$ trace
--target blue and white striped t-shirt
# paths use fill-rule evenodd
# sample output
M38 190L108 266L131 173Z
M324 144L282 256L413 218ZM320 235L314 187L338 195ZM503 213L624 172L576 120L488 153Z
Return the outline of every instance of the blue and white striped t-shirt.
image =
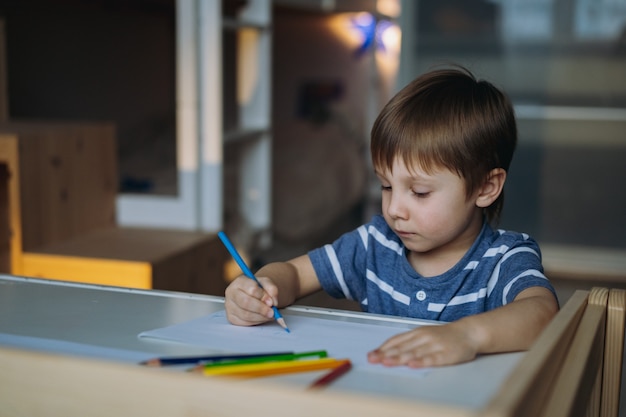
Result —
M524 289L537 286L554 290L544 275L539 247L535 241L527 235L514 232L495 230L485 223L478 237L466 254L456 265L442 275L425 278L418 274L409 263L402 242L388 226L382 216L375 216L370 222L351 232L345 234L333 243L311 251L309 255L323 289L335 298L347 298L360 302L363 311L374 313L444 321L453 321L463 317L491 310L511 302Z

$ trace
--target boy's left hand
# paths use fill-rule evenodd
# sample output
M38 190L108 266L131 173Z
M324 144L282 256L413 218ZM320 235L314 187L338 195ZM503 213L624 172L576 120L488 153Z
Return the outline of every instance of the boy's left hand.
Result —
M558 303L553 293L548 289L541 287L531 287L519 293L513 302L499 308L478 314L468 316L447 324L422 326L405 333L394 336L377 349L368 354L369 362L392 366L426 367L456 364L473 360L478 354L517 351L529 349L539 335L558 310Z
M388 366L398 366L403 365L414 368L448 365L474 360L478 352L478 345L468 333L467 329L454 323L444 325L422 326L410 331L392 337L377 349L368 354L368 362L373 363L378 363Z

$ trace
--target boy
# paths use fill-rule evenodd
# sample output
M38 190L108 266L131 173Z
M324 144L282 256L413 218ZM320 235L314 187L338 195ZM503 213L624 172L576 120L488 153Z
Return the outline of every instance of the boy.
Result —
M440 326L422 326L391 338L367 356L370 362L393 366L426 367L452 364L473 360L478 354L522 350L527 349L559 308L553 288L543 274L539 246L527 235L493 229L490 224L497 222L503 201L503 188L516 143L517 132L513 109L508 98L487 81L477 81L470 72L462 68L436 70L420 76L397 94L383 109L374 124L371 134L371 151L373 166L382 186L382 214L356 230L345 234L333 243L286 262L272 263L261 268L256 274L264 289L246 277L239 277L227 287L225 307L229 322L238 325L252 325L272 320L272 305L285 306L304 296L321 289L333 296L358 300L364 311L450 322Z

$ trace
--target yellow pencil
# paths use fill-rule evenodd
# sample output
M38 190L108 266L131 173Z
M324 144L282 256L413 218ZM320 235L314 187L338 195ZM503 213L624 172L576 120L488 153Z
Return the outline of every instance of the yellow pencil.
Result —
M270 376L288 373L303 372L334 368L340 366L345 363L345 360L340 360L332 358L318 358L320 359L281 361L264 363L223 366L216 366L204 369L202 374L213 376L221 375L225 376L252 377Z

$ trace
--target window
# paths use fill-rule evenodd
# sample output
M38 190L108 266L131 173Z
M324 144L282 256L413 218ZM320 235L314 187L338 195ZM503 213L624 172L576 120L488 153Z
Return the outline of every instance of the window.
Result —
M558 1L550 0L480 1L442 0L437 2L405 1L403 5L403 48L399 87L438 64L455 62L470 68L478 77L487 79L505 90L514 102L518 119L519 141L506 189L506 198L501 227L529 233L541 242L604 247L626 247L626 136L626 3L615 0L599 0Z

